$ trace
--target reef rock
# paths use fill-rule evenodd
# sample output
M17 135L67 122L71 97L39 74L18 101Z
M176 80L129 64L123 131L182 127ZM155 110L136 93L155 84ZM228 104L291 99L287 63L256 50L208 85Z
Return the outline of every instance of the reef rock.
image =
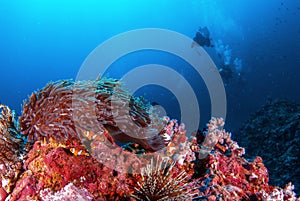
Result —
M239 134L235 135L240 144L246 148L247 152L246 157L251 158L258 156L262 157L265 165L268 169L270 177L270 184L272 185L284 187L286 183L291 181L295 186L295 191L300 193L300 135L300 105L284 100L276 100L274 101L270 101L259 110L259 111L252 115L251 119L246 122L240 130Z

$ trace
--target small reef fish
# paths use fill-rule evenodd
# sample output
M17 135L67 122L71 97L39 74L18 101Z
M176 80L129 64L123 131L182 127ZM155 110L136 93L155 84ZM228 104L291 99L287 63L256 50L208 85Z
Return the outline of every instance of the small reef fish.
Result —
M100 138L101 137L92 131L83 131L83 135L85 136L90 140L99 140Z
M111 144L114 144L114 142L113 138L109 135L108 130L104 129L106 130L100 131L96 133L92 131L83 131L83 135L89 139L90 141L97 140L95 141L99 140L103 142L104 142L106 138Z
M89 156L89 153L86 151L81 149L71 148L69 149L72 154L76 156L81 156L82 155Z

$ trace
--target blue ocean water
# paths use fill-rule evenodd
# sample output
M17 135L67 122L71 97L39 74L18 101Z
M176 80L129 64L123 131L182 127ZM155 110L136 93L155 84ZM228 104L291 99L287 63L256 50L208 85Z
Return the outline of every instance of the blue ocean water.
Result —
M45 86L47 82L62 79L75 79L82 64L91 51L106 40L120 33L135 29L148 28L159 28L172 30L193 38L200 27L207 27L215 47L204 47L211 56L218 67L227 62L236 67L235 72L241 73L241 81L231 77L224 81L227 98L227 128L232 131L237 130L239 126L269 98L287 98L300 103L299 83L300 73L300 1L294 0L275 0L271 1L249 0L214 1L206 0L191 0L187 1L175 0L149 0L139 1L135 0L103 1L49 0L5 1L0 0L0 45L1 73L0 102L7 105L16 110L17 114L21 114L21 104L32 92ZM176 70L191 82L200 101L201 121L200 126L204 126L210 117L210 101L206 87L200 77L195 75L187 63L173 55L155 51L144 51L123 57L113 64L109 75L113 77L120 77L124 73L137 66L149 63L157 63L169 66ZM180 114L177 101L168 90L150 86L143 89L140 93L153 102L159 103L166 108L168 116L179 118ZM174 83L179 87L181 83Z

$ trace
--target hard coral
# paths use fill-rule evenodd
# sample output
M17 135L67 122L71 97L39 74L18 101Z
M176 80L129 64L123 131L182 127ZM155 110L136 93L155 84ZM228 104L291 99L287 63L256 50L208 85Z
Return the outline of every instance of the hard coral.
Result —
M213 118L208 126L208 131L203 133L204 137L208 137L209 139L202 140L200 148L198 151L198 159L196 162L195 170L203 170L200 172L198 171L196 176L199 180L200 186L200 193L199 194L202 200L262 200L262 192L265 197L272 192L273 187L268 185L269 178L267 169L264 165L262 160L260 157L256 157L253 162L248 161L242 157L244 153L244 149L239 147L235 141L231 140L230 133L227 133L222 127L224 124L221 119L217 119ZM206 147L202 145L208 144L210 147L210 152ZM197 139L192 142L197 145ZM290 200L296 200L295 196ZM288 200L287 197L281 200ZM206 142L213 142L216 144L208 143ZM207 154L203 158L203 153ZM206 149L201 151L202 148Z
M22 171L22 162L21 157L23 153L25 141L17 131L15 124L14 113L6 106L1 104L0 107L0 175L1 179L0 182L1 186L0 191L0 200L5 200L6 194L11 192L19 176Z
M156 157L158 155L162 155L167 158L175 162L184 167L186 171L192 171L193 167L191 161L195 159L195 155L191 149L188 141L186 135L186 131L183 124L179 125L177 121L168 119L167 117L164 121L167 123L160 133L163 138L161 143L164 143L165 148L162 149L157 152L153 152L149 150L144 150L139 144L133 143L129 143L128 145L124 145L123 148L114 143L109 144L105 143L104 139L100 138L95 140L91 143L91 156L95 158L100 162L107 165L109 167L121 172L132 173L141 173L140 167L141 168L146 166L142 164L146 164L150 162L152 157Z
M292 184L288 184L285 189L268 185L269 176L261 157L256 157L253 161L249 161L244 158L245 150L231 139L231 134L223 130L224 122L222 118L212 118L206 131L200 132L189 142L184 125L168 118L161 119L156 115L151 113L151 106L141 99L130 96L126 91L122 89L119 81L105 78L100 80L75 82L69 81L61 81L48 84L44 89L32 94L29 100L24 103L22 116L20 118L20 129L23 136L18 133L12 112L5 106L1 105L0 124L0 175L2 179L2 187L0 191L0 200L53 200L57 199L70 200L74 199L95 200L206 200L210 201L217 200L272 200L276 199L298 201L294 192ZM30 152L25 151L28 147L24 135L32 142ZM26 153L26 157L21 160L20 156ZM90 149L88 154L84 154L86 148ZM119 146L120 142L128 144Z
M288 183L285 187L284 189L277 187L273 188L269 193L266 193L266 192L262 190L259 194L259 195L263 201L271 201L276 200L274 201L281 200L296 201L300 201L300 197L298 198L297 199L295 192L292 190L294 190L294 186L290 183Z
M181 165L185 162L191 165L191 161L195 160L195 155L192 150L190 146L190 143L187 138L186 135L185 125L183 123L179 124L175 119L171 120L167 117L165 117L165 121L167 122L162 132L166 146L165 152L163 154Z
M24 166L25 170L22 174L10 196L10 200L47 200L64 196L66 200L71 199L100 200L98 201L113 200L205 200L211 201L218 200L230 201L235 200L269 200L276 199L298 201L293 191L293 187L290 183L285 189L268 185L268 172L261 158L257 157L252 161L248 161L243 157L244 149L238 146L236 142L231 139L231 135L223 129L224 123L222 119L213 118L208 125L208 130L197 135L191 142L187 141L183 124L178 124L176 120L165 119L165 126L161 132L162 142L166 147L158 152L147 150L139 154L123 150L111 139L104 135L96 138L91 142L91 156L72 154L65 144L49 139L49 142L36 141L27 156ZM140 148L140 145L132 147ZM157 155L164 155L163 158Z
M251 158L258 155L264 159L264 162L270 173L270 185L277 185L284 187L287 182L291 181L295 186L295 190L299 195L300 191L300 181L299 177L300 173L299 163L300 159L300 105L286 100L276 100L268 102L254 114L252 116L242 127L239 134L236 137L240 144L244 146L247 150L246 157Z
M69 183L69 184L59 191L54 193L49 190L50 189L46 189L40 192L40 194L41 200L46 201L84 201L91 201L93 200L93 196L85 189L81 189L77 187L72 183Z
M140 171L141 163L142 163L139 157L132 153L127 151L125 151L120 147L114 143L115 144L107 144L100 139L96 140L94 140L91 144L91 151L92 149L91 156L94 158L99 162L103 164L107 167L113 170L122 174L131 173L138 171Z
M121 84L118 80L102 78L104 79L93 81L86 81L74 82L67 80L49 83L46 87L39 91L32 94L29 99L24 103L22 115L20 118L20 129L23 134L28 137L28 140L48 140L51 136L55 141L70 144L79 144L87 139L81 136L83 132L90 131L95 133L102 132L105 128L116 141L123 142L133 141L138 143L148 150L157 150L163 147L160 136L158 134L163 126L161 120L148 114L150 105L144 104L142 100L131 96L126 91L121 88Z

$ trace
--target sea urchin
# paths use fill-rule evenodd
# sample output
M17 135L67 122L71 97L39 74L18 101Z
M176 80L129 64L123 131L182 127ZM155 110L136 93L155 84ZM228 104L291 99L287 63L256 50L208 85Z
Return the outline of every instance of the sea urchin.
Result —
M170 158L161 158L157 157L155 163L152 157L151 163L147 165L142 170L140 179L137 183L137 187L134 187L135 193L131 196L137 200L146 201L158 201L181 200L189 200L191 195L189 192L190 191L188 187L189 183L187 182L189 175L184 171L180 171L175 168L177 162L170 162Z

